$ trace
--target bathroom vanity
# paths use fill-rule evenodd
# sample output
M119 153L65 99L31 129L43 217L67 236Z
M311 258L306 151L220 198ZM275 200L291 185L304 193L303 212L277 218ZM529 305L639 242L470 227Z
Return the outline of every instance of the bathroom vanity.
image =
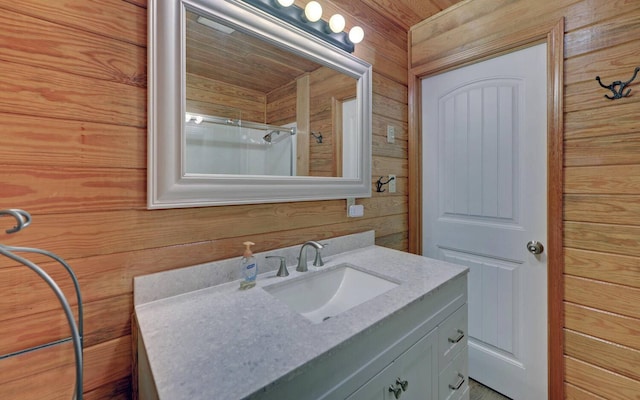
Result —
M241 291L237 280L219 284L215 280L231 280L239 259L225 260L136 278L134 291L137 326L137 384L139 399L400 399L468 399L467 358L467 268L373 245L373 231L321 241L329 244L323 251L325 265L302 272L295 272L295 259L300 246L256 254L261 271L256 287ZM264 259L268 255L284 256L290 271L289 277L275 277L277 261ZM320 309L314 302L327 303Z

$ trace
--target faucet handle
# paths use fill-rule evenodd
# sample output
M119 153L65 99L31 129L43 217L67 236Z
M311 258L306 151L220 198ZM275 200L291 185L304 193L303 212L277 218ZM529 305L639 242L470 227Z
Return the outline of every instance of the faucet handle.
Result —
M286 257L282 256L266 256L265 258L267 259L272 258L276 258L280 259L280 262L278 271L276 275L276 276L281 277L285 277L289 275L289 273L286 267Z

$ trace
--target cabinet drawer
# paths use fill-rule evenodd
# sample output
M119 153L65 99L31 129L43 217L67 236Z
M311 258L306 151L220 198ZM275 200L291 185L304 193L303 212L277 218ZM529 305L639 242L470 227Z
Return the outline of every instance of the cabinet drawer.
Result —
M411 400L435 399L438 393L437 350L437 334L433 332L428 334L407 350L373 378L346 399L349 400L392 400L396 399ZM394 395L390 388L396 389L398 395Z
M439 365L444 366L451 362L462 349L467 347L467 305L465 304L456 311L439 325L438 333Z
M461 399L467 390L468 386L468 362L467 347L461 350L453 360L439 375L439 400L456 400Z

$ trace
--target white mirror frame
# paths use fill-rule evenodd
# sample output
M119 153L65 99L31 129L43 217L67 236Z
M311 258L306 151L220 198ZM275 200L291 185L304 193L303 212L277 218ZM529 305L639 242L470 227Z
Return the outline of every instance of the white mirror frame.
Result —
M371 156L372 70L371 65L301 30L256 9L240 0L149 0L148 91L148 208L152 209L319 200L371 197ZM357 129L359 156L358 179L327 177L232 175L186 173L184 140L185 134L185 10L187 9L222 20L243 30L253 32L267 41L284 47L290 51L357 79Z

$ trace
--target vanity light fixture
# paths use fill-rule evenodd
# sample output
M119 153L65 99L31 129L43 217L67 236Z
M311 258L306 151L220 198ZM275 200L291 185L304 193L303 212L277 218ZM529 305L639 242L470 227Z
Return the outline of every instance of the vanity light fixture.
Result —
M345 27L345 20L343 16L339 14L335 14L330 18L329 22L329 26L331 31L335 33L339 33L343 31Z
M245 0L243 1L257 8L262 11L281 19L347 52L352 53L355 49L354 45L362 41L364 37L364 30L360 27L354 26L349 33L343 31L346 24L344 17L339 14L335 14L327 22L322 19L322 7L318 1L310 1L303 10L294 4L294 0Z
M322 6L316 1L310 1L305 7L304 11L306 19L311 22L315 22L320 20L322 16L322 11L323 13Z
M349 32L349 37L350 41L356 44L361 42L363 40L364 36L364 32L362 28L358 26L354 26Z

